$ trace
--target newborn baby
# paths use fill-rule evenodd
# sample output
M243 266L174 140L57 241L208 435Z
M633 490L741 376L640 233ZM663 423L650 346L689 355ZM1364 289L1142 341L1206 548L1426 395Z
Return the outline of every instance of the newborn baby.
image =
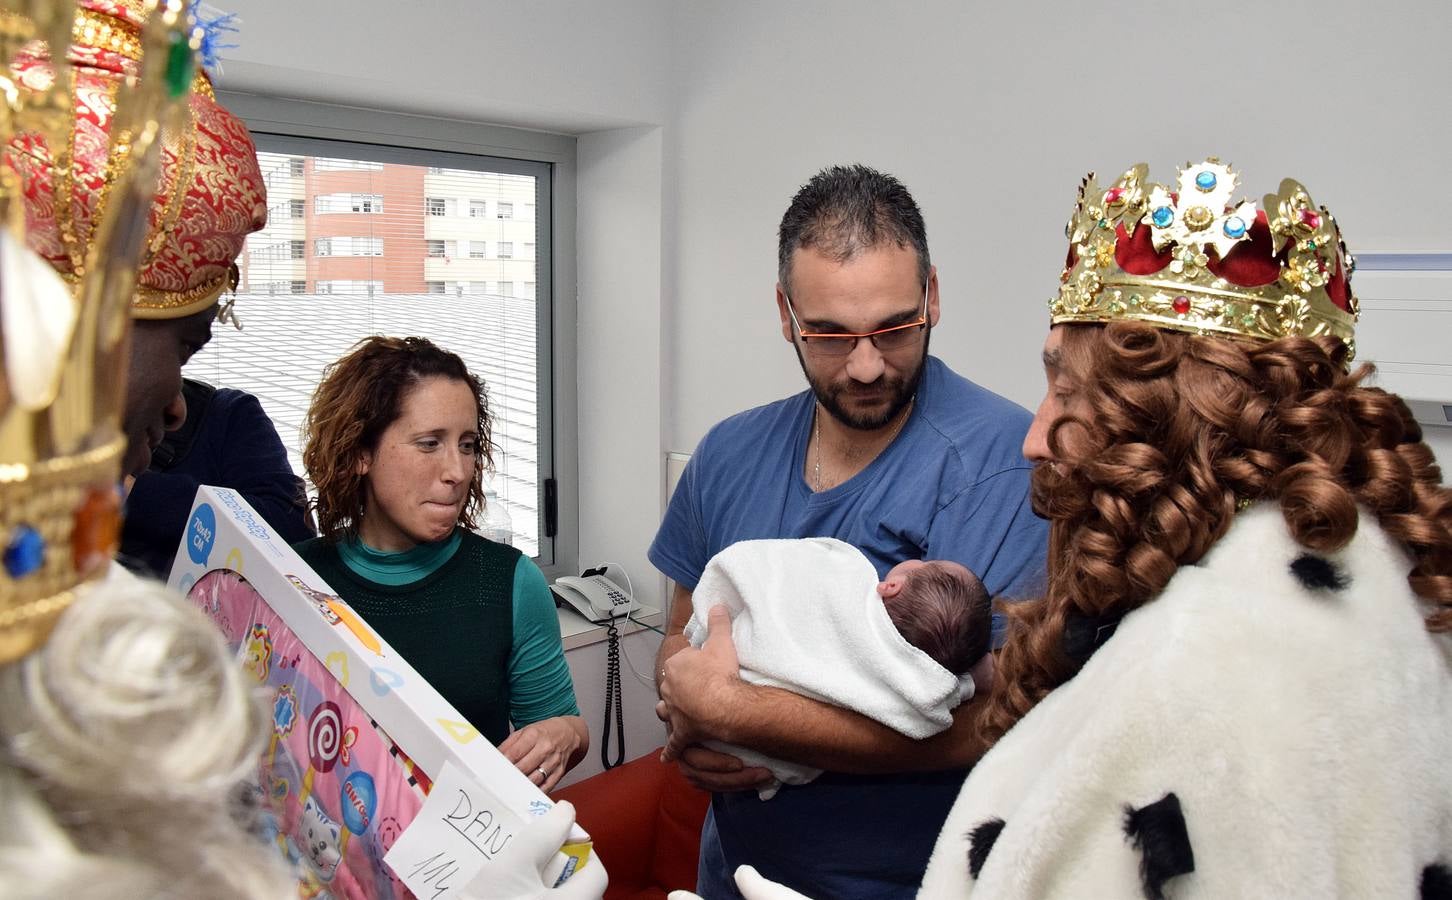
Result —
M913 738L925 738L950 726L954 708L974 695L974 681L967 673L989 650L991 625L989 598L981 583L968 569L954 562L913 560L897 564L880 583L874 565L855 547L831 538L742 541L723 550L709 561L693 593L693 615L684 632L694 647L705 643L709 609L723 604L729 612L742 678L750 683L779 687L858 712ZM817 777L822 770L764 756L748 749L716 743L711 746L772 771L777 781L759 790L762 800L774 796L781 784L803 784Z

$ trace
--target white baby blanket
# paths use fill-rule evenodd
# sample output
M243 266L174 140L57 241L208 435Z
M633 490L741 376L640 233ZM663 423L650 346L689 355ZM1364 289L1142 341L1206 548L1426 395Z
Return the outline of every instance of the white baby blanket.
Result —
M871 562L853 546L830 538L743 541L726 548L709 561L693 594L693 614L684 634L694 647L705 642L709 609L725 604L732 618L732 633L743 679L752 684L774 686L858 712L913 738L925 738L950 726L954 707L972 696L972 680L947 671L900 635L876 591L878 576ZM802 784L816 778L822 770L765 756L745 748L717 744L717 748L736 755L748 765L767 766L781 783ZM763 800L775 795L779 783L758 791Z

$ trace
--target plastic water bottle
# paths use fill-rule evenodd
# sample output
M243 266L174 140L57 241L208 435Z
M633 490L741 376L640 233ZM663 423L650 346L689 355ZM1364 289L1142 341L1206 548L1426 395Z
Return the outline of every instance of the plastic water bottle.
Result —
M488 540L507 545L512 545L513 531L511 518L503 502L492 488L485 490L485 502L483 515L476 532Z

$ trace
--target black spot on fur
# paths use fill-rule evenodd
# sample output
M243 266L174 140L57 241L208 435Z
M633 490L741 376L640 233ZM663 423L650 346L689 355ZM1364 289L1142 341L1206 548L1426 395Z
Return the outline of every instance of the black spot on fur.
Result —
M1179 875L1194 872L1194 858L1188 831L1178 798L1172 791L1158 801L1140 808L1126 807L1124 830L1141 854L1140 872L1145 896L1149 900L1164 900L1163 888L1166 882Z
M988 820L975 827L969 835L970 843L968 858L970 875L976 880L994 844L1005 825L1004 820L996 817Z
M1426 867L1422 873L1420 892L1421 900L1452 900L1452 869L1442 864L1434 864Z
M1096 650L1111 638L1123 616L1122 612L1101 616L1089 616L1072 609L1066 615L1062 637L1064 653L1079 667L1083 666Z
M1349 584L1349 580L1335 564L1324 558L1313 554L1306 553L1295 559L1290 565L1291 573L1309 590L1342 590Z

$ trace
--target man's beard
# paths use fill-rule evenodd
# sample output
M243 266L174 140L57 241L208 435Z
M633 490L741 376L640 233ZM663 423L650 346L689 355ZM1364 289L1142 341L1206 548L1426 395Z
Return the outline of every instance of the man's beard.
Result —
M930 328L925 328L923 348L915 366L905 377L889 378L885 375L870 384L862 384L844 376L844 383L832 384L816 376L806 365L800 345L794 342L800 365L818 402L837 421L850 428L863 431L879 430L890 424L914 398L920 385L928 352ZM881 412L857 412L848 407L843 400L856 392L875 394L888 391L889 401Z

